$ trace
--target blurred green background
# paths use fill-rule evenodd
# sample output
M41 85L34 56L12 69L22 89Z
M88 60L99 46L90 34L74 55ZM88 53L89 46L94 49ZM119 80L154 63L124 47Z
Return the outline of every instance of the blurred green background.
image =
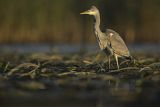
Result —
M91 17L87 16L83 16L78 13L90 8L93 5L97 6L100 9L102 22L101 27L104 31L106 27L115 30L121 34L121 35L127 43L160 43L160 0L0 0L0 44L19 43L61 43L81 43L85 42L90 43L95 43L96 39L93 33L93 21Z

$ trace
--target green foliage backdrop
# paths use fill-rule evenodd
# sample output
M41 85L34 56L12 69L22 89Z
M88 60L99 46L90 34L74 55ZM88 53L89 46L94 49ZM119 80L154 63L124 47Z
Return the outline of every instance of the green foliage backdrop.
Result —
M51 43L77 43L86 42L93 43L95 42L95 38L93 34L93 30L92 25L93 22L91 17L87 16L82 16L78 13L87 9L92 5L96 5L100 9L101 13L101 16L103 23L101 26L103 30L105 27L111 28L119 32L126 42L130 43L143 42L147 42L160 43L160 20L159 22L160 16L160 0L0 0L0 43L40 43L44 42Z

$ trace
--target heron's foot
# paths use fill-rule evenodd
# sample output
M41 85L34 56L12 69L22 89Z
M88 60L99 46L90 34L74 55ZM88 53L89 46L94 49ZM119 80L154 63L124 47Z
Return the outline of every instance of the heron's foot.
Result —
M105 69L101 68L98 70L98 73L105 73L107 71Z
M98 64L100 68L98 71L102 72L106 72L106 68L105 70L103 66L104 66L104 63L102 62L100 63L98 63Z
M99 70L101 71L99 72L105 72L107 71L103 68Z

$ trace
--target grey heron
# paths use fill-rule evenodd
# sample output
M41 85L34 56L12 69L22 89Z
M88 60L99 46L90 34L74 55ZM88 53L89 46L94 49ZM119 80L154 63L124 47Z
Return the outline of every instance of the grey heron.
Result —
M115 57L118 69L119 69L119 67L118 58L121 57L125 58L130 59L132 58L128 49L125 43L118 33L111 29L106 29L106 32L102 32L100 28L100 13L98 9L94 6L93 5L90 9L79 14L86 14L94 16L95 21L94 24L94 30L98 43L100 47L100 49L104 51L108 57L109 68L108 66L109 70L110 68L110 57L114 55L114 57Z

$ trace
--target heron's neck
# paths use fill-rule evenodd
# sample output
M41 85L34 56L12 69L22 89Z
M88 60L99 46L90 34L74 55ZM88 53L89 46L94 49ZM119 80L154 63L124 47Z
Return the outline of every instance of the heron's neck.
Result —
M104 42L104 38L107 38L103 35L105 34L100 30L100 14L99 13L94 16L95 21L94 19L95 23L94 24L95 34L97 38L99 45L102 50L105 48ZM107 42L106 40L105 42Z
M94 20L95 22L94 23L95 31L100 32L101 32L100 27L100 14L99 13L94 16Z

